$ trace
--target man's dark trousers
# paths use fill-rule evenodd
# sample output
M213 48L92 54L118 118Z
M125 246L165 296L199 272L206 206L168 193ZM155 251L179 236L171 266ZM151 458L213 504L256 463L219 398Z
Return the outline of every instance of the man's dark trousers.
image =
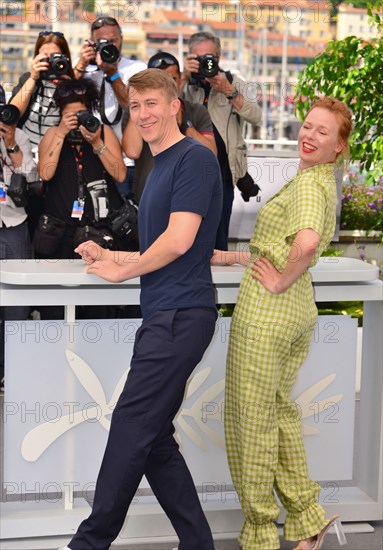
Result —
M122 528L128 509L143 475L147 477L149 483L160 504L171 521L180 541L179 550L215 550L210 529L201 507L192 478L174 439L173 419L181 406L188 378L201 359L214 333L216 311L208 308L191 308L159 311L150 316L137 331L130 371L123 391L113 414L108 441L97 483L93 508L90 517L82 522L76 535L68 545L73 550L107 550Z

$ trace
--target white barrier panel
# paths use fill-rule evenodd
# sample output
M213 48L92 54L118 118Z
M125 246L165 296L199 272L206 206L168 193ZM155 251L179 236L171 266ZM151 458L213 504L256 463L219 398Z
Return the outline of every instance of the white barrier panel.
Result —
M93 490L104 448L110 423L110 416L125 380L134 339L140 320L88 320L69 324L62 321L6 322L6 365L7 393L4 405L5 444L4 487L8 493L15 494L65 492L68 488L85 493ZM311 352L300 373L295 390L295 397L301 412L311 474L317 480L350 480L352 476L354 429L356 321L346 316L320 316L313 337ZM224 448L223 427L225 361L231 318L219 318L212 343L189 383L186 399L177 419L177 435L196 484L209 489L212 499L217 490L231 484ZM328 497L337 489L330 485ZM145 480L140 487L148 487ZM331 450L324 454L324 447Z
M255 220L257 214L262 206L274 195L296 174L299 162L299 159L288 158L256 157L248 157L248 171L261 189L257 197L251 198L249 202L244 202L237 187L235 187L235 193L232 213L229 230L229 238L243 240L249 240L253 235Z

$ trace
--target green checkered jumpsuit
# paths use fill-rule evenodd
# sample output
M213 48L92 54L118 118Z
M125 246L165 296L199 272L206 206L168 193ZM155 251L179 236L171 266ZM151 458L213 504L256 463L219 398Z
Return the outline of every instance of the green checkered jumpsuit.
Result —
M293 240L300 229L313 228L321 237L318 256L330 242L335 229L336 188L333 164L317 165L299 173L282 188L280 192L267 202L257 217L253 238L250 243L251 261L242 281L232 321L227 363L225 406L225 434L230 472L245 515L245 522L239 537L239 543L244 550L270 550L279 548L279 537L274 522L279 514L279 507L274 494L274 488L287 512L284 528L286 540L300 540L316 534L324 526L325 510L317 503L320 487L309 478L301 430L300 412L291 397L297 372L307 356L317 315L310 275L307 270L286 292L275 296L252 278L250 265L259 255L266 256L280 272L285 266Z

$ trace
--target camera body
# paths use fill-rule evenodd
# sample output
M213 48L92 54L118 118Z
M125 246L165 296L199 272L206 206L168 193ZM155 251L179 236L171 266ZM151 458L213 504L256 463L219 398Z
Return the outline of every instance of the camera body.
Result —
M90 132L96 132L100 125L101 124L97 117L94 116L91 111L87 110L81 110L76 113L78 124L78 126L82 125ZM83 141L83 137L79 129L73 129L67 134L67 138L70 143L79 144Z
M110 41L106 39L100 38L102 39L97 40L93 47L95 51L100 53L100 56L103 62L112 64L118 61L119 57L120 57L120 53L117 47Z
M129 236L130 239L138 239L138 222L137 217L138 207L136 203L130 199L124 201L124 204L119 209L109 214L108 221L108 226L113 233L119 237L125 237Z
M7 125L14 125L18 123L20 117L20 113L19 109L15 106L11 104L0 104L0 122Z
M10 184L7 191L7 195L11 198L16 207L26 207L28 203L28 197L33 196L40 196L44 195L45 189L44 182L40 180L28 182L26 178L23 174L16 173L12 174Z
M88 110L81 110L76 113L79 127L81 125L82 125L89 131L93 133L97 131L100 126L100 122L98 118L92 114L92 112Z
M218 59L215 55L211 54L207 54L195 57L197 61L199 61L199 73L193 73L193 77L198 80L201 80L205 78L210 78L215 76L219 71Z
M40 78L44 80L56 80L62 78L63 75L68 75L70 66L69 58L63 54L55 53L50 55L47 59L48 65L48 69L40 72Z

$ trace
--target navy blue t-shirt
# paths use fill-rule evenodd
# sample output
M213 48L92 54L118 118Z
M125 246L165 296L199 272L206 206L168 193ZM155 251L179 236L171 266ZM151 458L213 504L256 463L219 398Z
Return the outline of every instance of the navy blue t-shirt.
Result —
M192 247L183 255L164 267L141 277L141 308L144 319L156 311L180 308L209 307L215 308L215 296L211 278L210 261L213 252L217 228L221 217L222 201L222 185L219 165L216 156L206 147L191 138L186 137L169 148L154 157L154 167L149 175L140 201L139 212L139 238L141 254L145 252L166 229L172 212L192 212L202 216L201 224Z

